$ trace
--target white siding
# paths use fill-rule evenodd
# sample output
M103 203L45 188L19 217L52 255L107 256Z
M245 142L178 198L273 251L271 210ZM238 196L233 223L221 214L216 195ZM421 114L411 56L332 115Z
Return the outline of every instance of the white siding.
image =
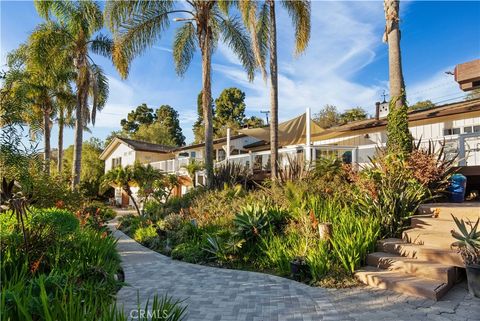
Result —
M115 149L108 157L105 161L105 172L107 172L111 169L112 165L112 158L117 158L121 157L121 166L124 167L128 165L133 165L135 161L135 151L126 145L122 143L115 148Z

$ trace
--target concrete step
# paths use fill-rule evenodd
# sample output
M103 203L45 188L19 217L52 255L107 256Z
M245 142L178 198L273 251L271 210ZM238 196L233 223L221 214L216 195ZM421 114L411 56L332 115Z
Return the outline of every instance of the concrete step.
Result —
M468 219L475 221L480 217L480 202L467 202L463 203L442 203L422 204L419 208L417 212L420 214L436 214L437 218L446 219L451 219L451 214L459 218Z
M452 266L420 260L413 258L406 257L395 254L383 252L377 252L367 255L367 261L368 265L382 269L404 273L410 276L433 279L446 283L451 284L455 283L456 279L456 268Z
M377 250L383 252L395 254L406 257L426 261L459 267L464 267L464 264L460 255L456 251L449 249L443 249L425 246L426 245L421 245L409 243L404 240L395 238L380 240L377 244Z
M450 234L450 230L457 230L457 226L452 218L448 219L434 218L435 217L416 216L416 215L411 218L411 228L420 228L426 230L433 230L439 232L444 232Z
M370 286L395 291L403 294L428 298L434 300L438 300L451 288L452 284L445 283L441 281L424 278L419 278L414 276L410 276L401 272L384 270L373 267L367 267L356 272L355 275L361 282Z
M444 231L437 231L428 229L416 228L405 230L402 234L402 239L410 243L418 244L423 245L430 247L439 248L446 250L451 249L451 244L457 240L451 236L450 232Z

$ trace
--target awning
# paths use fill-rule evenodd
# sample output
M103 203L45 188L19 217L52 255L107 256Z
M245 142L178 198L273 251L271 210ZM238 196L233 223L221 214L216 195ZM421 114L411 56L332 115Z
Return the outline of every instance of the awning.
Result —
M280 123L278 127L278 131L279 145L283 146L301 144L305 144L306 140L306 115L305 113L297 117L288 121ZM270 129L267 125L267 127L248 129L243 129L239 130L240 133L265 141L270 142ZM324 131L319 125L312 121L310 121L310 131L312 137L318 135Z

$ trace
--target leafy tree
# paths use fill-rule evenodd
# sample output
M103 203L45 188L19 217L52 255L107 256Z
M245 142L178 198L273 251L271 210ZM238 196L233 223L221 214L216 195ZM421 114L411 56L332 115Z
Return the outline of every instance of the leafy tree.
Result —
M161 122L155 122L149 125L143 125L139 127L138 131L130 136L133 139L169 146L177 146L177 143L174 137L171 136L168 128L164 126Z
M418 102L408 107L412 110L427 110L435 107L435 104L430 100L424 100Z
M127 133L136 133L141 125L149 125L153 123L156 119L156 115L153 113L153 109L149 108L144 102L143 104L138 106L135 110L129 112L126 119L122 119L121 122L122 130Z
M221 130L224 128L229 127L235 129L240 128L243 124L245 116L245 93L237 88L228 88L223 90L219 96L215 101L215 119L214 123L216 123L217 131Z
M340 122L343 124L355 121L362 120L367 118L367 114L365 110L364 109L360 107L356 107L356 108L349 109L344 112L340 115Z
M166 130L170 139L174 142L174 146L181 146L185 145L185 137L182 132L179 121L179 116L177 111L168 105L163 105L158 109L156 111L156 122L160 123Z
M261 127L265 125L263 119L255 116L251 116L250 118L245 118L243 122L244 126L248 127L249 128L254 128Z
M317 122L319 126L325 129L339 125L342 123L341 116L338 111L336 106L327 104L317 113L313 115L312 119Z
M35 0L35 6L39 15L46 19L48 27L52 29L48 41L43 42L45 52L47 52L55 48L60 48L62 53L67 56L76 74L75 84L76 92L74 153L72 169L72 187L75 188L80 183L83 135L84 126L91 121L94 126L97 111L102 109L106 102L108 95L108 81L101 67L95 63L90 53L111 57L113 42L105 35L97 33L103 26L103 15L99 5L95 2L89 0L79 1L47 1ZM91 109L88 107L91 100ZM53 16L57 20L51 20Z
M128 1L108 1L105 8L109 26L115 36L115 50L113 56L115 65L123 77L126 77L132 60L154 44L166 31L169 26L173 15L180 13L187 16L175 19L182 24L175 32L173 47L173 54L176 71L178 75L183 76L187 70L197 48L200 49L202 60L202 94L203 117L205 132L205 163L207 175L207 186L211 186L213 175L213 132L212 111L210 107L211 95L211 61L212 55L219 41L223 41L239 58L246 70L251 81L256 66L249 39L240 21L233 17L228 16L230 1L219 1L192 0L184 3L173 1L144 1L140 2Z
M121 130L117 130L119 131L113 131L105 138L104 145L105 147L108 146L115 137L122 137L127 138L130 136Z
M287 1L266 0L261 2L253 1L243 1L239 2L239 8L242 14L245 25L247 25L252 35L255 57L264 75L266 75L266 64L267 56L269 53L270 82L270 95L271 99L270 110L271 118L270 122L271 172L272 180L276 180L278 173L278 151L279 147L278 140L278 76L277 53L276 16L276 3L280 3L287 11L288 14L292 19L295 31L295 54L299 55L306 50L310 37L311 24L310 23L310 16L311 6L309 0ZM257 17L257 5L259 8Z
M129 165L125 167L116 167L110 170L103 176L102 183L102 187L104 190L109 187L112 186L121 188L129 197L132 201L138 214L141 215L141 213L136 200L131 189L132 186L137 186L141 190L145 191L145 189L152 185L155 180L161 179L163 175L160 171L155 169L149 164L145 166L137 162L133 165Z
M99 195L100 190L101 178L104 174L105 170L105 165L104 161L100 160L99 157L105 146L103 142L99 139L93 137L83 143L82 158L82 169L79 186L85 193L87 195L91 197L95 197ZM71 179L71 171L67 170L72 166L74 151L74 146L72 145L65 149L63 161L65 169L63 173L64 177Z

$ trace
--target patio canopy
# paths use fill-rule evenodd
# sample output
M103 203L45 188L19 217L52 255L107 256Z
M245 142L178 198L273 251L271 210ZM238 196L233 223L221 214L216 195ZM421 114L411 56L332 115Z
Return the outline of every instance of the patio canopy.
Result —
M306 125L307 115L305 113L295 118L281 123L278 125L278 131L279 145L283 146L301 144L306 144ZM270 130L268 126L259 128L245 129L238 130L240 133L268 142L270 141ZM325 130L313 121L310 121L310 133L311 137L318 135Z

